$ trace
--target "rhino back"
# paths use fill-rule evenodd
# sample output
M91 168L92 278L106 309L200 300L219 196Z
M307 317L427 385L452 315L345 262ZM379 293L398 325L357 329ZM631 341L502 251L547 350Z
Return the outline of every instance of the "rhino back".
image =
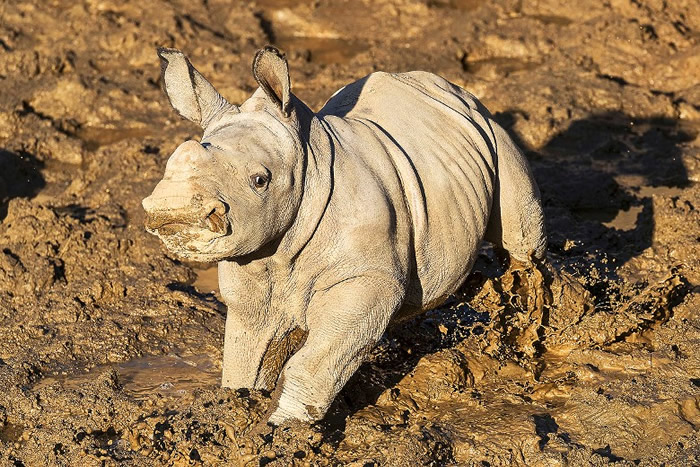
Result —
M399 74L376 73L343 88L333 96L319 113L320 117L332 122L340 117L343 126L356 126L358 135L366 134L369 127L381 143L381 150L361 139L352 147L344 147L342 151L350 157L388 158L399 176L411 223L414 263L406 304L410 308L426 309L438 305L459 287L470 271L487 227L494 189L494 140L486 110L472 95L439 77L424 71Z

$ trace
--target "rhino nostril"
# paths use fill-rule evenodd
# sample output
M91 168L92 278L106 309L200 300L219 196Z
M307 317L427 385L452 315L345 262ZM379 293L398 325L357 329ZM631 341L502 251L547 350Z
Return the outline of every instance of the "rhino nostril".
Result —
M207 228L213 232L221 234L225 234L228 227L226 217L226 213L228 210L228 206L224 203L220 201L216 201L208 204L206 211L205 221Z

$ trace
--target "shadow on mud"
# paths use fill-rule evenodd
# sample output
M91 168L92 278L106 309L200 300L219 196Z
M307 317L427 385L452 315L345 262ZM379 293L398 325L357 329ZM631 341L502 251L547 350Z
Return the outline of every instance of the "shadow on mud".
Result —
M690 129L681 127L677 121L665 118L636 119L618 112L607 112L572 122L567 130L555 136L540 150L527 152L541 190L547 223L550 258L554 256L560 266L576 274L583 266L594 267L610 280L617 280L616 269L651 245L654 226L653 202L650 193L670 193L689 184L687 172L680 158L680 144L694 139L697 135ZM389 330L375 351L373 360L364 364L337 397L324 422L329 440L339 442L343 437L345 418L375 403L383 391L394 386L414 369L423 356L453 347L461 340L484 333L491 317L488 312L479 313L468 305L455 300L441 308ZM496 277L505 271L492 251L484 249L462 289L462 294L467 295L482 284L485 276ZM515 111L494 116L509 131L515 119ZM588 285L597 303L605 302L606 289ZM515 137L521 147L526 146Z
M5 149L0 149L0 222L7 216L7 204L11 199L19 197L33 197L47 184L40 172L44 164L29 153L24 151L13 152Z
M620 112L605 112L575 121L566 130L555 136L541 149L527 153L540 188L545 211L550 252L579 262L585 255L587 261L614 277L614 270L640 253L651 245L654 226L654 216L651 192L672 194L689 185L687 172L680 158L680 144L695 139L697 131L681 125L679 121L663 117L635 118ZM513 125L516 112L496 114L496 118L507 130Z
M181 282L169 282L166 286L169 291L180 291L197 298L213 306L217 311L219 313L224 316L226 315L226 306L219 298L215 292L212 291L200 292L195 285Z

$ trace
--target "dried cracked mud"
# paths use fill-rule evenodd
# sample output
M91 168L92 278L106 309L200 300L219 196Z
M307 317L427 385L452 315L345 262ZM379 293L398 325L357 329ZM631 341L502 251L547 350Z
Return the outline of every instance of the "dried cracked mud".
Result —
M6 0L0 4L0 465L271 465L700 465L700 102L700 4L695 0L522 1L434 0L223 1ZM441 309L389 331L371 357L341 393L323 423L270 428L259 424L270 394L218 388L224 320L210 269L177 261L144 228L140 202L160 177L168 156L180 142L198 135L198 129L176 117L160 89L156 46L180 47L231 102L242 102L255 88L249 64L255 49L272 42L287 52L295 93L317 109L338 88L373 71L429 70L476 93L526 150L543 193L550 245L547 265L507 264L486 246L463 290Z

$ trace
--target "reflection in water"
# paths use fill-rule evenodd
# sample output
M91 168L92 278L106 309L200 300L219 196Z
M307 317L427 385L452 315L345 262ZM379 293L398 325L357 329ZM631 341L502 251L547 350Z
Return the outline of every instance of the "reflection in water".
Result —
M196 269L197 278L195 280L193 284L198 291L202 293L213 293L218 294L219 290L218 283L218 268L216 264L203 269Z
M125 391L137 399L145 399L156 392L163 395L181 396L191 392L195 389L205 387L216 387L220 382L220 371L209 358L209 356L201 355L184 358L173 356L162 356L146 357L121 364L117 366L120 376L120 381L124 386Z
M117 364L98 366L86 373L81 374L49 376L41 380L37 385L36 390L59 381L67 389L78 389L87 383L94 381L96 376L112 368L118 371L118 381L123 387L124 392L137 400L144 400L155 394L177 398L191 394L196 389L217 387L220 383L220 369L213 362L208 355L199 355L184 357L172 355L163 356L148 356Z

